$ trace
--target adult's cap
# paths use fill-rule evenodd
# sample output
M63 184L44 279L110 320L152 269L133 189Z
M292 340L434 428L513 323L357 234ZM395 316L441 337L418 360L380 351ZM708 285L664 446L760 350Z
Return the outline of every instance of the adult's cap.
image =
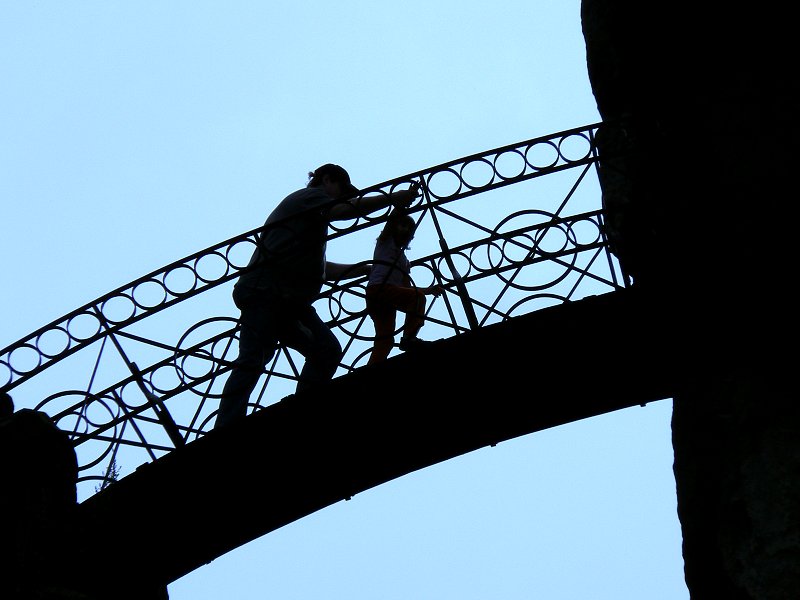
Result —
M347 195L357 195L360 191L351 182L348 172L341 166L329 163L320 167L313 172L313 181L320 181L327 175L340 184L343 192Z

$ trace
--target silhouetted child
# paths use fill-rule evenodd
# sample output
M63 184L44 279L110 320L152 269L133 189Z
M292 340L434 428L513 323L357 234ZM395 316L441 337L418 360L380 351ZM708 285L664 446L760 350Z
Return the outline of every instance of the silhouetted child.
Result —
M439 296L443 290L439 285L426 288L417 288L412 284L409 273L410 265L405 252L414 236L416 224L413 218L402 210L395 210L390 215L383 229L377 239L373 257L373 263L366 289L366 300L367 312L373 321L376 335L371 355L367 364L379 362L387 358L393 346L397 311L405 312L404 330L399 346L402 351L412 350L427 342L419 339L417 335L424 323L426 302L426 295Z

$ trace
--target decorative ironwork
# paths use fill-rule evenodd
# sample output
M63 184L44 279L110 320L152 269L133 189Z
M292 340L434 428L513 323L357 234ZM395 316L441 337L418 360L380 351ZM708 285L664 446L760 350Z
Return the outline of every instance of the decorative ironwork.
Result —
M44 371L52 381L36 408L47 413L74 440L83 484L107 485L110 473L127 472L204 434L213 422L224 377L236 355L237 316L210 316L232 307L229 297L215 296L215 290L229 293L232 282L246 267L260 232L260 227L183 258L115 290L45 326L0 351L0 384L5 391L24 385L34 393ZM608 247L596 178L586 177L598 166L597 123L462 158L361 190L363 195L384 194L418 180L424 193L409 209L419 224L414 246L427 246L425 255L412 261L412 276L417 286L441 285L446 292L428 303L424 338L453 336L547 306L625 287L626 280ZM340 339L345 353L337 375L347 373L366 363L375 333L364 309L365 277L326 284L314 306ZM388 210L331 226L328 257L340 263L340 254L353 254L363 265ZM283 346L275 354L250 402L253 411L293 393L303 358ZM546 174L551 185L535 190L529 186ZM82 371L89 374L77 388L74 374Z

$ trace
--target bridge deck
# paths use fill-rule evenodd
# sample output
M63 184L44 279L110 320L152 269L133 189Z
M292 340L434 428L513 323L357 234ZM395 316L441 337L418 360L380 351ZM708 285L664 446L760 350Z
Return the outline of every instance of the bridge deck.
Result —
M80 558L81 570L92 564L91 580L153 577L156 584L166 585L230 550L325 507L394 478L486 446L559 425L672 396L673 372L668 346L639 307L633 290L624 290L542 310L457 337L441 340L413 355L405 354L337 379L317 392L289 397L223 430L216 431L143 467L80 505L80 520L88 531L102 531L102 522L114 522L113 546L91 543Z

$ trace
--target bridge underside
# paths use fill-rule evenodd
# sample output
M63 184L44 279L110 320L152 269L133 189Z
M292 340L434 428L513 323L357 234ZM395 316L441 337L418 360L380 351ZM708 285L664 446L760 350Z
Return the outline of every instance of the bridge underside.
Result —
M486 446L570 422L672 396L674 381L673 354L631 290L625 290L550 308L436 343L411 355L401 355L336 379L318 391L288 397L229 427L212 433L142 468L79 505L78 524L87 531L102 531L104 523L114 522L114 538L104 545L94 540L73 556L78 564L64 565L69 571L105 590L125 580L140 582L144 587L163 586L237 547L304 516L394 478Z

